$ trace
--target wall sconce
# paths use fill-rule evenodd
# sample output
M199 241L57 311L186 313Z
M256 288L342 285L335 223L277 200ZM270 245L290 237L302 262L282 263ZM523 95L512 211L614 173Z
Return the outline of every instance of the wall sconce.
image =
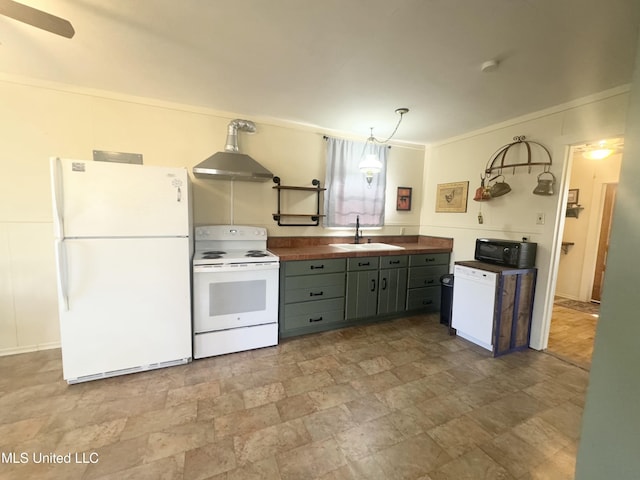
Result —
M367 140L363 153L364 157L358 165L359 170L364 174L369 187L371 186L373 175L378 173L382 170L383 164L379 159L373 148L375 143L384 144L391 140L397 131L403 118L403 115L409 112L409 108L399 108L394 111L400 115L400 117L391 135L386 140L379 140L374 137L373 132L373 128L372 126L370 136Z

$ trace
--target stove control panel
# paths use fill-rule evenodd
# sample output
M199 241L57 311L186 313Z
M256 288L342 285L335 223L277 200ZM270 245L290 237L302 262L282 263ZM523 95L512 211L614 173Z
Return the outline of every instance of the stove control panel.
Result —
M208 226L197 226L195 230L195 237L196 241L203 240L232 240L236 239L240 240L245 239L267 239L267 233L266 228L261 227L234 225L210 225Z

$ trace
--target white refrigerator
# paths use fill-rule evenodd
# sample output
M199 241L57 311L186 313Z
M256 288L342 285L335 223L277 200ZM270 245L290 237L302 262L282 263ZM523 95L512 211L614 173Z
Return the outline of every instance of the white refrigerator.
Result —
M185 363L192 359L191 280L192 237L189 180L187 169L92 161L50 158L51 172L60 329L64 378L69 384Z

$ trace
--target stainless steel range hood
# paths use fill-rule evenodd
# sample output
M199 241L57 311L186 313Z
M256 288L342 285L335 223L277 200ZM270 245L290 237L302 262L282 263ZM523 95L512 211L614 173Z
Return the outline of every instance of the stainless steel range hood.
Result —
M238 130L250 133L254 133L256 130L255 124L251 121L239 119L235 119L228 124L227 139L224 151L216 153L197 165L193 167L194 176L202 178L226 180L249 181L263 182L272 179L274 175L252 158L245 154L239 153L238 144Z

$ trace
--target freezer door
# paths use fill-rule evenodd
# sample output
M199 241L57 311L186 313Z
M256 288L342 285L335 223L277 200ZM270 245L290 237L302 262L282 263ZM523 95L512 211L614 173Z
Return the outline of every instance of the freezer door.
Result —
M91 161L51 158L51 173L54 204L54 221L56 225L56 237L61 238L160 236L189 236L189 179L186 169Z
M61 267L66 270L61 277L67 280L59 286L61 298L66 298L67 302L60 301L60 322L64 378L69 381L82 381L82 377L141 367L146 369L158 364L192 357L191 311L189 247L187 238L164 238L160 239L124 239L64 240L60 249Z

